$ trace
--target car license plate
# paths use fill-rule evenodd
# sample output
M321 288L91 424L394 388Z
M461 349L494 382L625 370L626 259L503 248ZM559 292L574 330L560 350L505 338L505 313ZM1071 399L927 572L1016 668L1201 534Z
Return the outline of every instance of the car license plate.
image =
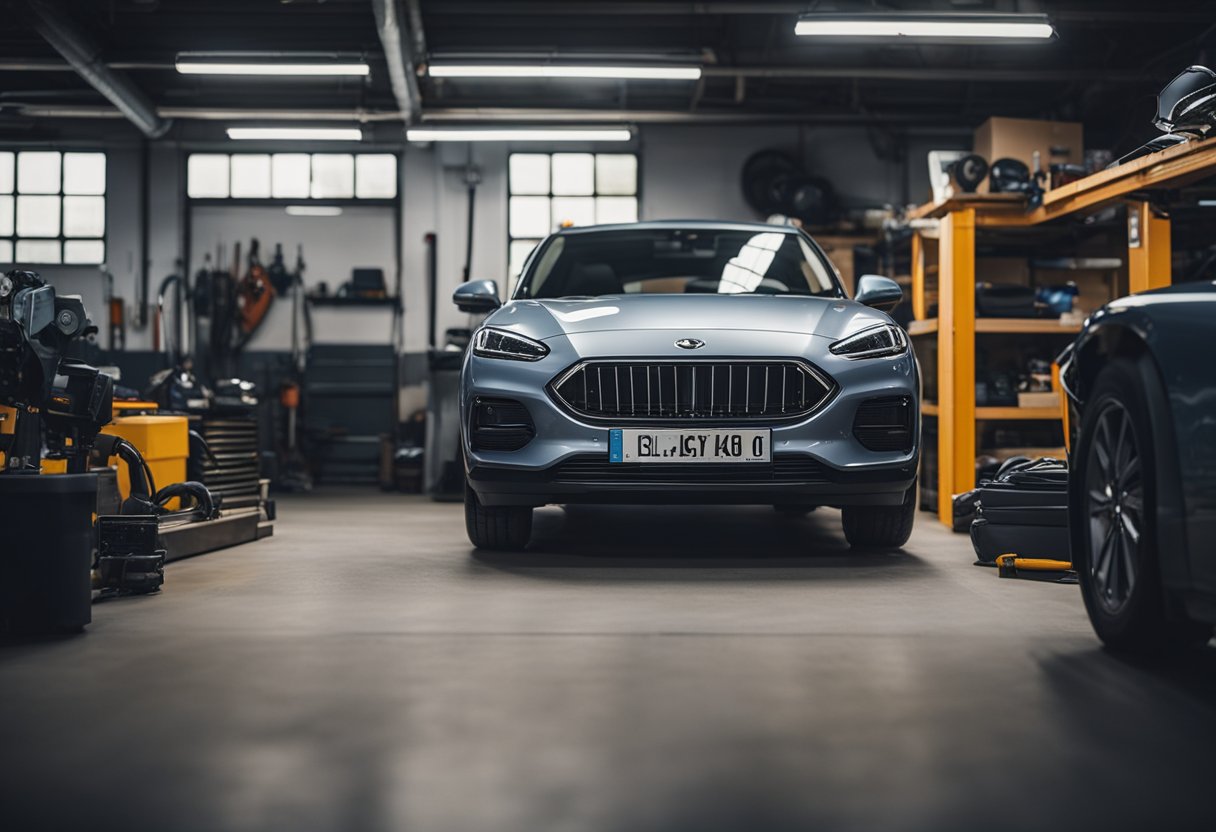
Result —
M610 462L614 463L767 462L771 462L771 431L766 429L614 429L610 431Z

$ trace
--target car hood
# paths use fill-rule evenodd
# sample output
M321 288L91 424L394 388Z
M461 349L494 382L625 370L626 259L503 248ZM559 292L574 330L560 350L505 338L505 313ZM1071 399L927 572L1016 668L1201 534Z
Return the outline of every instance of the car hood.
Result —
M600 332L643 331L661 331L675 333L727 330L815 335L835 340L874 324L891 321L886 314L846 299L750 295L665 295L631 296L624 295L582 299L520 300L508 303L486 319L487 325L510 330L538 340Z

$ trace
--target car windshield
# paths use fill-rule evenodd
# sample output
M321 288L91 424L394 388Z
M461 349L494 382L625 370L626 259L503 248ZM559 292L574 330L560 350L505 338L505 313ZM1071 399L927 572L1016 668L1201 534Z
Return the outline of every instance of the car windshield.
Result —
M732 294L818 296L843 296L833 268L823 255L800 234L776 230L681 228L628 228L555 235L535 255L517 291L516 298L555 298L631 294Z

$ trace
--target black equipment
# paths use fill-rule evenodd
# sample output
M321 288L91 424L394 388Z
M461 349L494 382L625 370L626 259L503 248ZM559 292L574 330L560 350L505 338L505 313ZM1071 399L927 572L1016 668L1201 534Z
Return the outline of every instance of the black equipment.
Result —
M266 270L268 278L276 293L281 295L286 293L294 284L293 275L288 271L283 257L282 244L276 242L274 255L271 263Z
M1026 164L1016 159L1004 158L995 161L991 166L990 179L991 191L999 193L1022 193L1029 189L1031 181L1030 171Z
M1037 302L1035 289L1020 284L980 282L976 284L976 314L980 317L1019 318L1040 317L1040 311L1045 305L1040 306Z
M181 519L213 519L218 516L218 503L209 489L201 483L192 481L171 484L157 490L151 470L136 447L121 437L105 433L97 439L96 448L103 460L115 455L126 462L129 480L128 497L122 502L120 513L124 515L152 515L166 520ZM168 511L164 506L175 498L182 498L190 507L177 511ZM204 445L205 452L210 455L210 450ZM198 437L193 441L202 442L202 438Z
M0 534L4 535L0 551L0 632L31 634L81 631L91 620L91 596L90 565L94 540L93 516L98 500L98 475L92 473L45 476L0 475Z
M976 154L969 154L955 161L950 168L951 175L963 193L975 193L979 186L988 174L989 166L984 158Z
M807 225L816 226L826 225L835 218L837 211L836 195L830 182L824 178L810 175L789 154L776 150L762 150L750 156L743 166L742 185L745 201L758 213L765 216L780 214L797 218Z
M101 590L102 595L123 594L145 594L158 591L163 584L166 552L160 545L158 517L152 515L134 516L100 516L97 522L98 556L94 566L93 588Z
M1157 98L1158 105L1154 125L1164 133L1171 133L1197 139L1207 136L1216 126L1216 73L1207 67L1195 65L1187 68L1162 89Z
M1001 555L1014 554L1024 557L1070 561L1067 487L1068 469L1066 463L1050 458L1030 459L1020 457L1007 460L992 481L982 483L978 491L977 517L971 524L970 535L977 556L982 563L994 563Z
M1025 163L1012 158L1003 158L992 162L989 175L990 190L995 193L1018 193L1026 195L1028 210L1036 208L1041 204L1044 191L1041 180L1046 180L1047 173L1037 169L1033 175Z
M96 332L78 296L57 297L54 289L35 272L15 270L0 276L0 403L17 410L15 430L3 447L7 466L0 474L0 577L0 630L33 633L80 630L91 621L89 568L93 543L93 513L97 506L98 476L85 473L88 453L101 427L111 418L112 380L86 364L62 357L73 340ZM68 460L68 475L39 477L43 436L51 454Z
M1108 169L1188 141L1201 139L1211 134L1216 127L1216 72L1204 66L1194 65L1186 69L1167 84L1158 95L1156 112L1153 123L1164 135L1156 137L1110 164Z
M110 421L113 381L88 365L62 356L72 340L97 333L78 296L57 296L54 289L35 272L16 270L0 276L0 403L17 409L16 428L5 451L8 472L35 472L39 471L43 429L52 455L69 460L69 473L83 473L91 444L101 427Z

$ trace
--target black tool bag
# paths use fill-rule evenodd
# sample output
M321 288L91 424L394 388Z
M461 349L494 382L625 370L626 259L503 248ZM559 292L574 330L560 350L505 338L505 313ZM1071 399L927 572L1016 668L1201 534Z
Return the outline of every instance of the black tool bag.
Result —
M972 523L970 533L974 549L980 561L991 564L1002 554L1015 554L1025 557L1071 561L1068 530L1067 465L1064 461L1048 458L1033 460L1012 460L1003 467L992 481L980 485L976 520Z

